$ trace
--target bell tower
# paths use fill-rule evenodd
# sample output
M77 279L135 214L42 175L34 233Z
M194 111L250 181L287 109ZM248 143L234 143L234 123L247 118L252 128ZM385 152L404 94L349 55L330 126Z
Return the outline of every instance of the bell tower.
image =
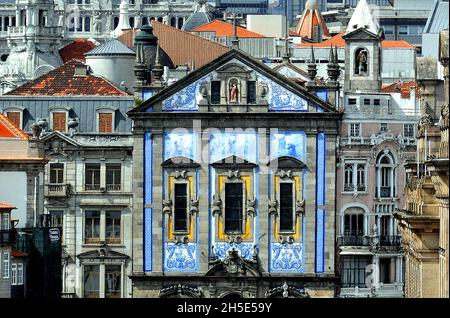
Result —
M346 43L345 52L345 66L346 64L344 87L345 91L350 92L378 92L381 87L381 42L384 36L383 32L374 18L368 5L366 0L360 0L351 18L343 37Z

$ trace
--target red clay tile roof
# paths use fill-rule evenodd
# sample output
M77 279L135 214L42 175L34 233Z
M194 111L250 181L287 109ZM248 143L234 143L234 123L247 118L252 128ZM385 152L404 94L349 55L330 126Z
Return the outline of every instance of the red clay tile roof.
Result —
M215 32L215 35L219 37L222 36L234 37L234 25L217 19L210 22L200 26L192 30L192 32ZM248 30L245 28L237 26L237 33L238 37L245 38L262 38L266 36Z
M17 209L16 207L9 204L0 202L0 209Z
M22 140L27 140L29 139L28 135L23 132L22 130L17 127L4 115L0 112L0 138L12 138Z
M321 35L327 37L331 37L327 26L318 9L316 8L305 8L305 9L300 19L296 28L296 33L303 37L311 39L314 38L314 34L317 27L321 29Z
M345 41L342 37L344 33L339 33L331 38L319 43L298 43L296 47L309 47L313 46L315 48L327 48L336 46L339 48L345 48ZM383 49L394 48L404 48L409 49L414 48L414 46L405 41L401 40L384 40L381 42L381 46Z
M418 86L416 82L414 81L400 82L399 80L399 82L388 85L383 86L381 90L384 93L400 93L402 99L409 99L411 95L411 90L415 88L416 90L416 99L420 99L420 91Z
M15 258L27 257L29 255L20 251L16 250L13 249L11 252L11 256Z
M54 70L5 94L8 95L35 95L58 96L81 96L129 96L129 93L122 91L107 80L101 77L92 75L88 73L86 76L80 76L74 77L75 67L77 65L84 64L82 61L74 59Z
M60 49L59 52L61 58L64 64L65 63L66 63L73 59L77 59L83 61L85 61L85 55L83 55L97 46L92 42L88 40L84 39L77 39Z
M191 33L183 31L165 24L156 21L152 21L152 25L154 33L158 38L159 45L167 54L175 65L188 65L192 67L194 63L195 68L199 68L215 59L230 50L230 48L221 44L212 41ZM131 30L118 37L118 40L131 48L134 46L134 34L140 30Z

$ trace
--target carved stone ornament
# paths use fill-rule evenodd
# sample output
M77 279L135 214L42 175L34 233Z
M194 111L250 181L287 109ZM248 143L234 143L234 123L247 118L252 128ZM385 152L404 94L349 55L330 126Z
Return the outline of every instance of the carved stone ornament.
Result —
M280 178L284 179L288 178L291 179L293 178L293 174L292 170L288 170L288 171L281 170L279 173Z
M248 199L247 202L247 208L246 210L248 215L250 215L254 216L256 212L256 198L252 198L254 199Z
M222 202L219 195L215 194L213 196L212 211L213 215L218 214L220 215L222 212L221 205L222 207Z
M228 170L227 175L228 179L239 179L241 176L240 172L238 170L234 171Z
M228 273L233 274L239 273L244 274L245 274L245 270L244 261L239 255L237 250L233 249L231 250L230 250L228 255L222 262L225 269Z
M296 209L295 211L297 215L303 215L305 212L305 200L301 200L299 198L296 202Z
M174 239L174 243L177 244L188 244L189 242L189 237L184 235L181 236L175 235Z
M182 170L184 171L175 171L174 175L175 179L187 179L188 175L186 170Z
M278 241L280 244L284 244L286 243L291 244L295 242L295 240L293 236L294 235L281 235L278 237Z
M198 213L199 211L199 199L197 198L195 199L191 199L190 202L190 215L193 215Z
M278 202L275 200L270 200L268 204L269 210L268 209L270 215L271 214L277 214L277 210Z
M241 236L237 235L230 235L228 236L227 237L228 243L231 244L238 244L242 243L243 240Z
M172 200L168 199L167 200L163 200L163 214L171 214L172 212Z

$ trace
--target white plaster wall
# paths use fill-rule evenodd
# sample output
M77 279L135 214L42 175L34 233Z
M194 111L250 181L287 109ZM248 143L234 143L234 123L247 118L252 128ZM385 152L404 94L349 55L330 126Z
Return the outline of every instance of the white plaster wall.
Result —
M90 66L94 74L104 77L118 86L123 80L130 91L132 89L134 81L134 72L132 72L135 62L135 57L131 56L119 57L107 57L88 56L86 59L86 64Z
M26 223L27 194L27 179L26 172L0 172L0 202L7 203L17 207L17 209L12 211L12 217L19 220L17 227L20 228L25 227Z

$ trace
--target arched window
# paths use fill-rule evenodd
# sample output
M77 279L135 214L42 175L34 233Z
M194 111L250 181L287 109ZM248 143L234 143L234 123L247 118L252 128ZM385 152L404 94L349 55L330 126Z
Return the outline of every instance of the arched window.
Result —
M113 29L116 29L119 23L119 17L114 17L114 25Z
M142 26L144 26L148 24L148 18L147 17L143 17L142 22Z
M366 214L367 210L365 208L358 206L350 206L341 210L340 229L341 238L340 244L346 246L360 246L365 245L369 242L366 237L368 234L368 215Z
M377 197L382 198L392 198L396 196L396 166L394 158L391 152L385 150L378 155L377 160L376 168L377 184L376 191Z
M368 62L368 53L367 49L363 48L359 48L355 50L354 59L354 74L360 76L367 76L369 75Z
M158 19L158 22L163 23L163 18L162 17L158 17L157 21Z
M170 20L170 24L172 27L176 27L176 25L177 19L174 17L173 16Z
M181 29L184 23L184 19L181 17L179 18L178 19L178 28Z
M90 32L91 30L91 20L90 16L86 16L84 20L84 32Z
M134 29L135 23L135 17L130 17L129 19L129 23L132 29L133 27Z

